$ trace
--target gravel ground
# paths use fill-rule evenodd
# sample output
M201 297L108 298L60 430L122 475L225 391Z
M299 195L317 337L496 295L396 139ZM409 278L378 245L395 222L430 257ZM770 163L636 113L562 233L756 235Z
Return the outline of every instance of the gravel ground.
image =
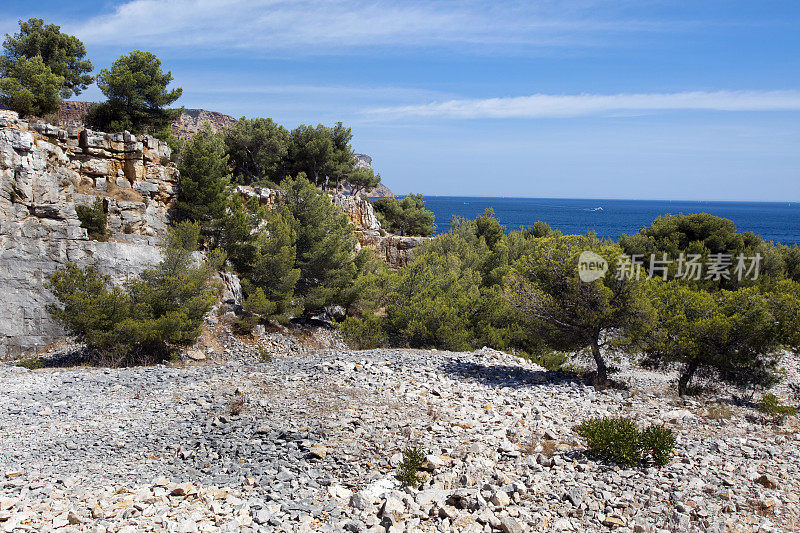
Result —
M550 372L513 356L486 349L473 353L403 350L350 351L340 347L313 352L267 335L270 362L258 362L265 350L234 342L219 350L219 356L174 365L116 369L77 367L29 370L8 364L0 366L0 531L378 531L382 532L449 531L516 533L530 531L798 531L800 443L794 418L780 426L764 423L752 406L732 404L723 397L683 402L669 391L671 376L621 364L620 379L630 384L630 390L596 390L565 373ZM679 435L675 458L667 467L627 469L587 459L571 428L585 417L628 414L641 423L665 423ZM395 477L404 447L418 445L427 453L421 490L401 488ZM797 382L798 359L791 355L785 360L790 382ZM778 393L789 399L785 384Z

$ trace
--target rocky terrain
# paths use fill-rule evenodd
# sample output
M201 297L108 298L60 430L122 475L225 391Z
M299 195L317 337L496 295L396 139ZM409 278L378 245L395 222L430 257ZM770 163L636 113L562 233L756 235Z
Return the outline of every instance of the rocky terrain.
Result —
M328 332L300 338L270 333L244 343L222 333L220 347L189 354L186 362L162 366L119 369L64 367L66 359L49 358L54 367L29 370L8 363L0 367L4 393L0 398L0 524L1 531L240 531L421 532L636 531L797 531L800 481L797 421L778 426L762 423L753 408L710 399L681 401L670 392L670 376L623 366L619 376L631 390L597 390L563 372L549 372L514 356L486 349L473 353L406 350L349 351ZM679 435L673 461L665 468L622 468L588 458L571 428L586 416L629 415L644 423L663 422ZM419 445L426 454L424 483L417 488L402 488L395 477L403 448ZM799 361L794 356L786 361L790 381L797 381Z

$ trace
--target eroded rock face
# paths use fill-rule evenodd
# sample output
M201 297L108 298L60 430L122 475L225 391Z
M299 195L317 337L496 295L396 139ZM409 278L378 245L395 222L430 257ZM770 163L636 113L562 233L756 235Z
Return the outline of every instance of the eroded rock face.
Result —
M53 299L44 285L54 271L70 260L81 265L94 264L117 283L159 261L158 241L165 234L170 210L175 203L178 172L174 164L169 162L170 148L149 135L139 138L128 133L107 134L78 128L62 129L43 123L30 124L7 110L0 113L0 286L5 290L0 305L0 360L34 350L63 337L63 331L50 317L45 307ZM108 217L109 240L104 242L91 241L80 224L75 206L92 204L97 198L101 199Z
M369 200L345 194L338 194L332 197L334 204L344 211L354 228L358 241L358 249L366 248L374 250L378 256L391 268L399 268L405 265L410 258L412 250L427 240L427 237L403 237L386 233L382 229ZM272 189L260 187L237 186L237 193L241 195L246 199L257 197L261 205L274 206L280 197L280 191Z

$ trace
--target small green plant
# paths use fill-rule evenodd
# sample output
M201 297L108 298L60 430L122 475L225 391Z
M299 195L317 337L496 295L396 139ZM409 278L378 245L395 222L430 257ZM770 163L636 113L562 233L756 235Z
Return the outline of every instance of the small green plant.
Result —
M419 470L425 459L425 454L419 446L407 447L403 452L403 460L399 467L397 478L404 487L417 487L421 481L419 474Z
M661 467L666 466L670 461L676 440L675 436L672 430L660 424L656 424L648 427L640 433L639 443L643 453L650 455L650 458L655 465Z
M771 393L766 393L761 399L757 405L757 409L766 416L770 418L776 424L782 424L788 416L795 416L798 410L794 407L782 404L777 396Z
M271 351L267 347L263 345L259 345L254 349L254 353L261 362L269 363L273 360L273 356Z
M90 238L96 240L105 240L107 236L107 215L104 210L103 201L98 197L91 206L80 205L76 206L76 212L82 227L86 229Z
M726 405L718 402L708 407L706 414L707 417L715 420L730 419L733 413L730 408Z
M568 361L567 357L564 353L550 350L546 350L540 353L534 353L526 357L530 360L530 361L548 370L553 371L561 370Z
M21 367L25 368L29 370L40 369L45 367L44 363L41 358L37 357L30 357L23 359L19 360L16 364Z
M615 418L606 417L589 419L576 426L575 430L587 443L589 453L602 459L612 461L629 466L634 466L650 461L658 466L663 466L669 463L675 443L675 436L671 430L662 425L652 425L642 431L638 429L636 424L632 419L623 417Z
M126 234L132 234L134 233L134 229L132 225L133 224L128 223L126 224L125 224L123 228L123 232Z

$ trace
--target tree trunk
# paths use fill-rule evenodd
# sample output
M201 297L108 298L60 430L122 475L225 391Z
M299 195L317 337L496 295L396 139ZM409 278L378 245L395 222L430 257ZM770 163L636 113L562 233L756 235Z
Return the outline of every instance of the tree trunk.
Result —
M695 359L687 363L684 369L679 378L678 385L678 392L681 397L685 396L687 392L689 383L691 380L699 365L698 361Z
M597 374L595 380L595 384L604 385L607 383L607 366L601 354L598 342L595 338L592 342L592 353L597 369Z

